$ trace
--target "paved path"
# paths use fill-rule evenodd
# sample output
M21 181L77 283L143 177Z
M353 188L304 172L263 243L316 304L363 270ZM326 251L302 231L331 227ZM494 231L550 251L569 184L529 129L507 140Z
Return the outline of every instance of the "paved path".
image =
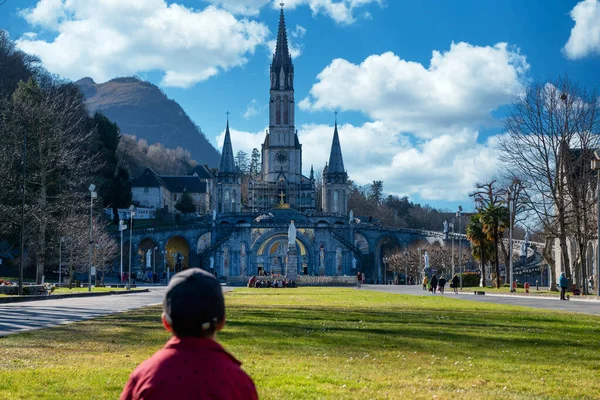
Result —
M144 286L151 290L144 293L103 296L45 300L18 303L0 304L0 337L24 331L49 327L98 317L162 303L166 286ZM224 287L223 291L230 291L231 287Z
M446 289L444 296L450 298L455 298L465 300L514 305L554 310L583 313L594 315L600 315L600 301L594 300L576 300L562 301L558 298L544 297L537 296L490 294L475 296L473 293L475 288L469 288L456 296L451 289ZM423 291L421 285L363 285L364 289L391 293L434 296L429 292Z

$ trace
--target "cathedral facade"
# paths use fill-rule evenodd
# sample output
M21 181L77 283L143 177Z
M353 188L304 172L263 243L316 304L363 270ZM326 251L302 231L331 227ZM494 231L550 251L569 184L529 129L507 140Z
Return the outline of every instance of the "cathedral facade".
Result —
M248 276L264 273L297 276L301 279L330 279L344 281L360 272L364 273L370 282L392 281L393 275L386 270L385 256L396 253L413 242L443 243L448 236L441 233L382 227L377 224L355 218L347 203L349 193L348 176L345 170L336 119L332 134L329 160L324 160L321 193L318 205L316 181L311 165L309 176L303 174L302 146L296 130L294 80L294 67L289 51L283 9L280 15L276 48L272 60L268 82L269 88L269 125L261 149L261 170L259 176L246 182L235 163L228 119L218 175L214 178L204 169L193 171L192 177L206 180L210 187L211 211L201 215L193 223L145 229L134 229L130 234L140 268L149 265L154 269L175 273L185 268L201 267L233 284L246 282ZM149 183L149 179L140 179L140 193L150 193L150 183L163 182L158 178ZM293 220L296 231L293 244L289 242L288 230ZM148 250L153 250L157 256L148 261ZM242 204L242 193L247 193L247 200Z
M347 174L344 168L336 121L333 137L330 158L324 169L322 204L317 205L315 179L312 165L309 177L303 175L302 146L299 140L295 122L294 66L289 52L283 8L280 15L276 47L270 68L269 97L269 127L261 147L261 172L258 178L250 180L246 189L248 194L246 204L241 203L242 182L240 173L236 167L228 120L217 182L219 187L217 210L225 213L245 211L264 211L283 207L309 214L315 213L319 207L324 212L347 214Z

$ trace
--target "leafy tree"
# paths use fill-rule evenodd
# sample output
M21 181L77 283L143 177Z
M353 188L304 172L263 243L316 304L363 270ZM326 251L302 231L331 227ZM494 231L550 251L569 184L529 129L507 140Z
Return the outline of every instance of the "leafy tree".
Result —
M485 264L493 255L493 242L489 240L488 235L484 232L481 220L481 213L477 213L471 217L470 221L466 229L466 234L471 246L472 254L475 259L479 261L481 274L481 285L485 287L486 286L485 275Z
M499 242L503 235L504 230L509 226L509 215L505 200L507 195L506 190L497 188L495 179L488 183L482 184L477 184L477 188L471 195L478 205L479 215L479 220L481 224L482 230L493 243L493 252L494 256L493 260L495 268L496 280L496 286L499 288L501 284L500 280L499 263Z
M260 173L260 153L258 149L257 148L253 148L251 155L250 166L250 174L253 178L259 175Z
M104 207L111 207L113 210L113 223L118 224L118 208L127 208L131 203L131 190L129 182L129 173L127 169L119 165L117 151L121 137L120 130L118 126L101 113L96 112L92 119L95 126L99 141L98 152L102 167L97 174L98 180L99 193L103 201Z
M236 165L239 169L244 175L248 175L250 172L248 157L247 153L241 150L239 150L236 155L235 157L235 161Z
M191 196L186 192L184 191L183 195L181 197L177 203L176 202L175 208L182 213L186 214L187 213L192 213L196 212L196 207Z
M371 201L375 203L374 204L378 205L382 202L383 196L383 181L373 181L373 182L370 188L371 192Z

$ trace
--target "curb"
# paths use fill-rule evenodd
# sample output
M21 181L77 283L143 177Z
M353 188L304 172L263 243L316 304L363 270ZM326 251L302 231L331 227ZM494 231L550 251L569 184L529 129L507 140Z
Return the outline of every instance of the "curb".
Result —
M5 304L12 303L33 301L44 300L53 300L70 298L87 297L94 297L103 296L118 295L133 294L140 293L149 292L149 289L136 289L138 290L122 291L116 291L84 293L62 294L57 295L37 296L36 295L4 297L0 297L0 304Z

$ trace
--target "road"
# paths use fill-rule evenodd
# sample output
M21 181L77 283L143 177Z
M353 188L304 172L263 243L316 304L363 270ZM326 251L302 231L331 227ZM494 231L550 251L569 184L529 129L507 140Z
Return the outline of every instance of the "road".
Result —
M456 299L493 303L523 306L553 310L581 313L595 315L600 315L600 301L596 300L571 299L570 301L561 301L558 297L554 298L549 297L518 295L504 295L498 294L474 295L474 288L470 288L455 296L451 288L446 290L443 296ZM363 285L363 289L383 292L414 295L424 295L433 296L433 294L422 290L422 285Z

